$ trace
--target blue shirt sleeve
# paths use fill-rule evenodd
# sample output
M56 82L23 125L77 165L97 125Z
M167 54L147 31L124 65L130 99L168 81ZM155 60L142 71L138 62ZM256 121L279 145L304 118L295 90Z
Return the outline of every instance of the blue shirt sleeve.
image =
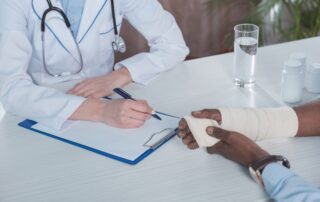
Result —
M272 163L267 166L264 170L262 176L266 190L269 196L276 201L300 202L302 201L306 202L313 201L320 201L320 190L305 181L300 177L295 175L292 171L277 163Z

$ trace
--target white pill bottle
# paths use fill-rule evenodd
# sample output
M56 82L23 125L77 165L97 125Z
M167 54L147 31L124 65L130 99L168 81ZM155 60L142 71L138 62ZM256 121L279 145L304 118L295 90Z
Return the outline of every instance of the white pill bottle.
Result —
M304 84L304 66L300 61L291 59L287 61L285 61L284 66L282 73L281 94L282 100L287 103L296 103L301 101L302 97L303 90Z
M306 77L305 86L307 90L308 91L312 93L320 93L320 63L316 63L309 65L306 72Z

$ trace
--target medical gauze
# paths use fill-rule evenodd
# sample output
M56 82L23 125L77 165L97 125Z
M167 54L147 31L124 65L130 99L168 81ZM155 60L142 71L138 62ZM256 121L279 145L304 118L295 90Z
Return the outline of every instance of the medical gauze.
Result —
M292 108L288 107L283 107L279 108L223 108L219 109L222 120L220 126L216 121L208 119L200 119L189 116L185 117L188 124L190 130L193 134L195 139L199 146L206 147L211 146L218 142L217 139L210 136L206 133L206 128L209 126L214 126L222 128L226 130L233 131L240 133L246 136L255 141L259 141L268 139L281 138L293 137L297 134L298 128L298 118L295 112Z
M206 129L208 126L212 126L219 127L219 124L215 121L211 119L199 119L192 116L185 116L184 118L186 121L190 130L199 146L200 147L209 147L217 143L219 140L215 138L208 135L206 131Z
M288 107L282 107L280 108L225 108L219 109L222 118L221 127L227 130L235 131L245 135L251 139L256 141L268 139L280 138L293 137L297 134L298 128L298 118L295 112L292 108Z

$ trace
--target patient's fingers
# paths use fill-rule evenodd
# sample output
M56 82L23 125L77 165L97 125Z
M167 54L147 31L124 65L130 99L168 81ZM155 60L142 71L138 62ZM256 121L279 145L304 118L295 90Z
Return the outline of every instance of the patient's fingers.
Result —
M220 123L221 121L221 114L219 110L217 109L204 109L204 110L192 112L192 115L196 118L211 119L215 120Z
M195 141L192 142L188 144L188 148L192 150L200 148L199 147L199 146L197 142Z
M190 144L190 143L195 141L194 137L191 135L187 135L186 137L182 139L183 143L186 145Z
M185 136L187 136L190 132L189 127L188 129L187 121L186 123L185 119L181 119L181 121L179 123L179 131L178 136L181 138L185 138Z

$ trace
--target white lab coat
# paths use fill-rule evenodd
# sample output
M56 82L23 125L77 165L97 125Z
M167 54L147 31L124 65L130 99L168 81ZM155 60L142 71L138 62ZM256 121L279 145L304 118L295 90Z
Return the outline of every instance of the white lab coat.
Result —
M37 121L44 125L58 130L86 98L70 95L46 86L70 80L83 79L106 74L112 71L114 64L114 55L111 43L114 38L110 0L87 0L83 13L78 34L76 39L82 52L84 63L84 70L78 75L60 78L53 78L46 73L43 66L40 23L43 12L48 6L46 0L1 0L0 13L0 100L6 110L14 114ZM115 65L116 70L122 65L127 67L134 81L141 84L146 84L162 72L167 70L184 60L189 51L184 41L181 33L172 15L164 10L157 0L115 0L116 16L119 30L124 16L148 41L150 48L150 52L138 54ZM46 59L49 69L53 72L71 71L79 67L78 61L79 57L77 53L75 44L60 15L51 12L46 21L47 25L46 34ZM62 8L58 0L51 0L55 6Z

